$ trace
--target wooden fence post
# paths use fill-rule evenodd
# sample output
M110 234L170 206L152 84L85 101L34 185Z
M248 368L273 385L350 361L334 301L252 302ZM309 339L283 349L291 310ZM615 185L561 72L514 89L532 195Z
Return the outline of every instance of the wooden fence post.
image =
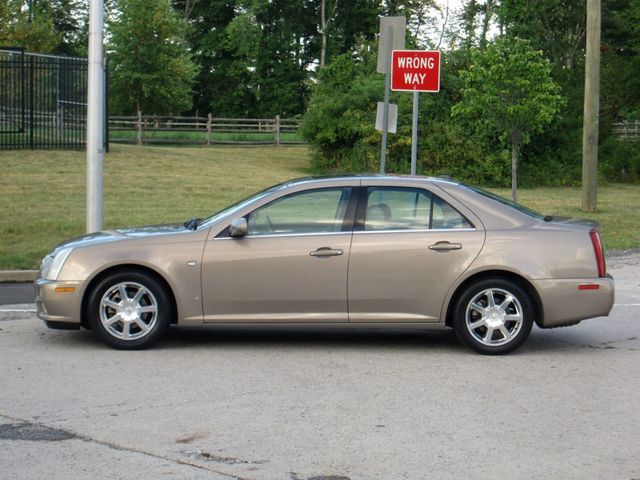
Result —
M211 113L208 113L207 120L206 129L207 133L206 134L206 145L209 146L211 145L211 137L212 121L212 117Z
M276 145L280 145L280 115L276 115L275 118L275 143Z
M142 129L142 115L141 111L137 111L137 132L136 141L137 145L142 145L142 134L143 136Z

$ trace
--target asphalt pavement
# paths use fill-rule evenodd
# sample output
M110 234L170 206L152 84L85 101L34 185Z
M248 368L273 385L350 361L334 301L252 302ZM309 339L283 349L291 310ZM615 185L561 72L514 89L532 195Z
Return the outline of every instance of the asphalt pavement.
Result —
M0 283L0 305L14 304L34 303L35 291L33 283L29 282L27 283Z
M482 357L463 348L451 333L428 333L413 331L337 331L318 329L173 328L167 338L150 351L114 351L100 344L88 331L53 331L35 317L33 303L0 305L0 479L237 479L244 480L547 479L640 479L640 374L640 253L608 258L609 269L616 279L616 304L609 317L587 320L574 327L547 330L535 329L527 343L515 353L504 357Z

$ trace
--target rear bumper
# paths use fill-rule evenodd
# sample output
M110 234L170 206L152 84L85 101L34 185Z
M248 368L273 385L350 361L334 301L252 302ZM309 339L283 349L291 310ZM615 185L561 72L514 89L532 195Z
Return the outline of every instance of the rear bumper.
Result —
M603 278L536 280L536 285L541 300L543 313L538 326L549 328L574 324L585 319L609 315L614 303L614 279L608 275Z
M81 282L60 282L41 279L37 279L35 283L36 295L35 301L37 317L53 328L73 328L80 325L80 317L79 313L80 299L80 292Z

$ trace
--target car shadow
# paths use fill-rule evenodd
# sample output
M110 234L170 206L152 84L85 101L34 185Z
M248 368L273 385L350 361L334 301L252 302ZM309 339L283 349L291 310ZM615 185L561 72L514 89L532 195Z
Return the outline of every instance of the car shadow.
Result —
M452 329L433 331L414 329L358 329L350 330L327 327L295 327L291 326L273 327L207 326L203 327L172 327L164 338L155 345L152 350L190 351L215 348L252 351L257 349L317 350L355 349L385 351L442 352L471 354L470 350L460 343ZM523 346L510 355L545 355L551 353L576 354L595 349L606 350L612 348L605 342L601 343L595 342L593 336L576 329L546 330L535 327L530 336ZM49 345L64 348L97 350L108 349L89 330L63 331L43 329L39 335L41 340Z
M155 347L165 349L188 348L228 347L252 349L258 348L319 349L332 349L339 348L352 349L356 348L407 349L441 348L446 350L465 349L459 342L452 330L438 331L382 329L347 330L328 327L258 327L211 326L207 327L189 327L171 328L168 335Z

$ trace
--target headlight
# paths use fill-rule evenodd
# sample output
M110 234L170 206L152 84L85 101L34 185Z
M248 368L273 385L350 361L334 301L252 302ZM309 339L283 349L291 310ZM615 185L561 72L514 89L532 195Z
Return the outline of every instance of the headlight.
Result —
M52 255L48 255L43 259L41 269L43 278L47 280L56 280L66 260L74 248L64 248Z

